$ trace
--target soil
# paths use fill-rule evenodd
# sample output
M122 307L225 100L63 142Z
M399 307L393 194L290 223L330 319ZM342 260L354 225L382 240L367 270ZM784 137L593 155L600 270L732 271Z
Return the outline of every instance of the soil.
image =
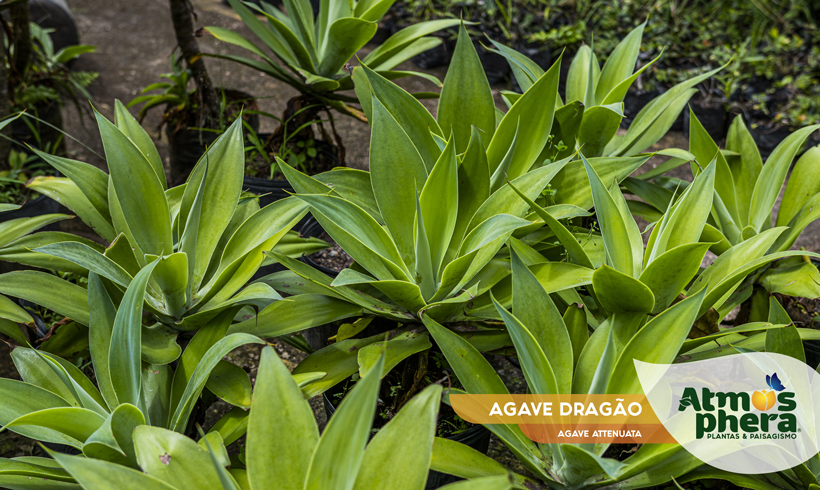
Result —
M353 259L345 252L341 248L338 244L334 244L332 247L309 255L308 258L312 260L319 265L338 272L348 267L353 263Z

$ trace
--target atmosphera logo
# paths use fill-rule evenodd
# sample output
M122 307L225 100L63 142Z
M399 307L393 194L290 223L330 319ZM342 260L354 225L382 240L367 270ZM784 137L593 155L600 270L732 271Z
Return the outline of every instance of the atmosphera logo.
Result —
M706 360L686 362L685 358L673 364L653 364L635 360L634 364L645 396L658 420L673 438L691 454L710 466L733 473L748 474L774 473L792 468L816 456L820 445L820 373L800 360L780 354L763 352L746 352Z
M795 439L797 434L797 419L794 412L797 407L794 392L786 391L777 374L766 375L766 382L770 389L747 392L714 392L707 387L703 387L700 392L693 387L685 388L677 411L696 410L696 438L719 439Z

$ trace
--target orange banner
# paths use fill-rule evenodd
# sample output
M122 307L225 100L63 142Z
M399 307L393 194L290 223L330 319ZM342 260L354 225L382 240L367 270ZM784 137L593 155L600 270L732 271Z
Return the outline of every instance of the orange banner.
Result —
M482 395L454 394L449 397L452 407L460 417L473 424L518 424L526 436L539 443L672 443L676 442L663 426L644 395Z

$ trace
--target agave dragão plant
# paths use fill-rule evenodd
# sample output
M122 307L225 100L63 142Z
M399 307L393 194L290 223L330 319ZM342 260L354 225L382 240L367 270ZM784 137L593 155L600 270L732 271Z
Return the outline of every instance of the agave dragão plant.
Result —
M2 258L49 269L98 274L117 305L138 274L150 269L144 303L162 335L175 337L179 331L197 330L233 307L263 308L281 297L265 283L244 287L265 259L263 251L271 250L307 212L307 205L295 198L277 201L260 210L255 198L242 198L243 148L240 123L235 123L211 146L195 168L186 184L168 189L159 156L149 137L121 104L117 103L117 125L96 114L107 158L110 175L86 163L40 154L67 178L34 178L28 185L69 207L111 245L104 249L83 239L59 232L27 233L62 216L42 217L35 221L18 223L11 230L22 237L5 244L0 252ZM0 292L41 305L84 325L89 325L88 292L83 288L44 271L19 271L0 275ZM287 253L297 253L298 244L288 243Z
M174 431L146 425L129 426L128 445L132 459L121 462L94 457L70 456L52 452L54 459L30 458L6 461L10 468L0 478L0 482L18 484L13 488L43 488L25 479L31 475L54 482L75 481L86 490L109 489L114 481L123 489L211 489L236 490L248 488L275 488L285 490L321 489L361 489L388 488L400 490L420 490L425 487L433 449L433 438L441 391L438 385L431 386L411 400L404 409L368 442L376 406L379 384L378 372L384 367L384 356L380 356L371 367L373 373L364 377L350 393L321 435L310 407L302 395L297 383L269 346L262 350L259 371L248 418L245 462L228 456L225 445L228 441L220 430L213 430L196 441ZM504 490L511 488L511 477L493 478L493 489Z
M194 432L192 425L202 414L195 408L204 388L239 408L228 413L215 427L227 441L240 436L244 426L236 421L245 420L251 397L250 381L245 370L221 360L230 351L244 344L265 342L254 336L246 334L224 335L238 307L224 312L195 335L184 352L162 332L142 325L143 301L151 277L159 267L160 261L154 261L139 272L125 292L118 309L108 293L103 278L94 273L89 274L88 300L90 353L94 369L93 381L71 362L45 352L25 347L16 348L10 353L22 380L0 379L3 402L0 406L0 423L4 428L39 441L67 446L81 452L89 460L102 460L121 465L137 467L139 449L135 447L132 433L135 427L145 424L180 433ZM17 460L3 460L0 484L8 488L43 488L43 478L60 489L59 482L72 482L71 477L44 458L24 458ZM179 362L172 368L170 362L178 358Z
M284 4L287 13L265 2L261 2L261 7L249 2L229 0L230 4L248 27L272 54L286 66L283 67L256 45L234 31L218 27L206 27L207 31L220 40L243 48L263 61L232 55L211 55L247 65L291 86L308 98L308 104L319 104L313 111L315 115L321 107L330 107L344 114L363 119L361 111L347 104L358 100L339 92L354 88L351 74L345 67L352 57L373 38L377 30L377 24L396 0L362 0L351 2L344 0L329 0L320 2L320 9L315 17L309 0L287 0ZM418 54L440 45L442 40L428 35L436 31L457 25L459 20L450 19L418 23L399 31L367 55L363 61L384 76L392 79L414 75L423 77L441 85L434 77L414 72L393 70L396 66ZM258 13L267 19L267 26L257 18Z
M788 251L808 225L820 218L820 182L816 174L820 158L820 147L811 148L798 158L787 184L786 179L793 160L799 155L809 137L820 125L805 127L788 136L771 154L764 165L759 152L741 117L736 117L730 126L725 150L721 150L704 129L692 111L690 119L689 151L642 175L624 180L624 187L644 200L646 204L633 205L634 212L654 222L675 195L675 190L684 188L689 182L661 175L676 166L690 161L694 176L701 172L697 162L716 161L714 206L703 231L703 241L713 242L711 251L719 255L736 246L770 232L773 227L783 230L769 246L769 253ZM820 297L820 272L805 257L784 259L763 267L747 279L726 307L730 309L751 297L754 282L761 284L768 292L812 298ZM783 197L776 212L776 201L781 192Z
M433 117L414 97L366 66L355 69L356 90L371 123L370 173L345 169L309 177L290 167L282 167L286 177L324 229L356 262L334 279L274 253L274 257L291 270L263 279L277 290L294 295L286 302L269 306L257 317L234 326L234 330L276 336L327 323L357 316L380 317L406 325L393 340L389 364L430 347L429 338L420 324L423 313L447 325L468 324L485 330L487 320L498 320L498 314L489 305L488 291L509 276L509 258L499 252L510 237L525 237L545 225L519 193L536 201L546 186L560 184L555 205L546 208L551 221L587 216L593 198L582 162L570 162L571 157L547 164L539 157L548 140L557 98L559 62L546 72L497 123L492 94L472 43L463 27L442 92L437 117ZM338 356L317 352L304 369L328 371L328 376L315 384L314 395L357 371L356 355L366 356L365 347L382 339L378 335L364 339L350 339L330 347ZM538 266L537 276L555 292L567 290L568 302L580 301L571 288L590 283L593 271L589 264L553 263ZM608 179L621 180L648 157L591 158L589 163ZM490 329L467 335L485 351L511 345L504 330ZM338 369L317 368L339 360ZM300 307L314 312L309 318L299 314Z
M634 360L662 364L685 360L700 360L726 354L707 345L711 341L732 337L735 343L741 337L744 348L723 348L729 354L762 349L802 358L802 344L785 340L797 337L795 325L779 323L783 318L735 327L735 333L723 332L701 339L686 339L709 292L705 288L647 320L621 345L616 341L617 313L590 335L582 315L575 315L582 321L562 323L547 293L518 255L513 252L512 275L516 293L511 313L498 302L494 303L514 343L530 393L553 394L641 394L641 389L634 366ZM489 429L510 449L527 469L548 488L635 488L656 487L674 479L679 483L708 478L724 479L747 488L805 488L817 483L817 477L811 469L820 459L778 474L762 475L740 475L710 467L689 453L679 444L644 444L622 461L605 455L610 444L537 444L526 437L517 425L487 425ZM430 319L424 319L429 330L469 394L508 394L507 388L487 360L467 341ZM505 475L507 470L494 461L457 442L435 439L432 469L464 477ZM617 295L617 284L598 283L595 291ZM675 276L675 267L668 263L666 271ZM532 482L525 482L524 488L536 488ZM580 338L580 353L574 350ZM462 392L450 389L447 395ZM698 244L703 251L709 244ZM621 305L628 307L628 300Z
M696 90L695 86L719 72L723 67L702 74L680 83L648 103L635 117L624 135L616 134L624 117L623 101L633 82L660 58L662 54L639 69L635 70L645 23L629 33L615 48L602 69L592 48L585 45L579 49L570 66L566 83L565 101L558 100L550 143L545 149L545 156L555 159L564 158L578 150L588 157L637 155L660 140L669 130ZM543 70L534 62L522 54L492 40L496 53L506 57L516 80L525 92L543 74ZM512 92L502 92L508 104L515 102L522 95Z
M750 350L766 350L804 358L800 339L820 338L815 332L795 328L775 301L767 321L704 333L701 319L708 310L720 306L744 278L761 264L795 252L765 254L782 229L774 229L747 244L734 247L701 272L700 263L711 244L698 241L711 210L717 163L708 165L655 226L646 249L618 185L607 188L582 156L588 172L606 253L605 263L593 272L591 284L579 291L585 302L570 306L563 318L550 291L535 274L535 266L546 260L520 242L511 241L511 312L494 297L503 290L492 290L489 298L508 330L531 394L641 394L633 360L662 364L705 359ZM745 486L750 478L708 468L677 444L646 444L622 462L603 456L609 445L536 444L523 435L518 426L494 425L488 426L541 482L551 488L636 488L660 485L674 478L685 481L701 478L724 478ZM471 343L424 314L424 323L469 394L505 394L509 391L481 353ZM493 475L506 472L494 462L457 443L436 440L433 469L461 476ZM573 238L557 226L552 229L566 247L570 260L589 263L590 259ZM801 471L813 475L806 466L780 476L799 487ZM582 310L590 303L599 323L589 335L591 325ZM769 488L779 477L771 474L754 480L760 487ZM546 212L531 201L539 215Z

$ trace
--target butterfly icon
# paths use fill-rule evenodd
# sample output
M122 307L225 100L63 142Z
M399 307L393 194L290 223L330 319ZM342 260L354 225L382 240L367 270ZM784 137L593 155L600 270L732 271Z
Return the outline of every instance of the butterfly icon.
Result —
M779 379L775 372L772 376L766 375L766 379L767 385L773 390L778 391L782 391L786 388Z

